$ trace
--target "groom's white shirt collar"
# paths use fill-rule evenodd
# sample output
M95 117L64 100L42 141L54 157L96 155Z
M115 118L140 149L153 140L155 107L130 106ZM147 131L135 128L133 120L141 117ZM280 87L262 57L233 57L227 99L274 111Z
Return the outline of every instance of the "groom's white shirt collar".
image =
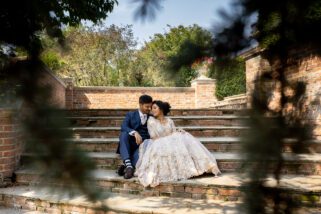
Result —
M141 122L141 124L145 124L147 122L147 118L148 118L147 114L143 114L140 110L138 110L140 116Z
M138 108L139 116L140 114L141 123L144 124L147 122L145 121L143 121L145 116L147 117L147 114L143 114ZM129 134L133 136L134 136L134 135L136 131L131 131ZM148 119L146 118L145 118L146 120Z
M147 116L147 114L143 114L140 110L138 110L140 117L141 118Z

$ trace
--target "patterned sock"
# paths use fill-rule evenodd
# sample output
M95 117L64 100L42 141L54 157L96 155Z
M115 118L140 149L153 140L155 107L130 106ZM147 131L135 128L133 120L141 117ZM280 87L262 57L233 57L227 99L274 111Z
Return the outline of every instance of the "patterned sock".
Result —
M127 167L129 167L133 168L132 164L131 163L130 159L126 159L124 162L124 163L127 169Z

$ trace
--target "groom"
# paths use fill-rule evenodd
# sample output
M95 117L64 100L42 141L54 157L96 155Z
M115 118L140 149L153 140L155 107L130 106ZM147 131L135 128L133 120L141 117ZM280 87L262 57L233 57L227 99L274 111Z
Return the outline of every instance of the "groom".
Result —
M147 127L147 121L149 117L149 112L151 111L152 101L152 97L148 95L142 95L139 99L139 109L135 111L127 113L125 118L121 126L121 133L119 139L119 143L117 153L120 154L124 164L120 166L117 172L120 176L124 176L125 179L129 179L133 177L134 173L134 168L138 160L139 145L146 139L150 138Z

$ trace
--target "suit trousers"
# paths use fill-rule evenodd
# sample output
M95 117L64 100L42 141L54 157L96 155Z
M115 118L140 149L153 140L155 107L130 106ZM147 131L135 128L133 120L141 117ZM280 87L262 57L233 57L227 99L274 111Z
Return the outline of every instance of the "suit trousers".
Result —
M133 166L135 167L139 157L139 147L136 143L135 137L130 135L126 132L121 132L119 139L119 152L122 159L124 162L126 159L130 159Z

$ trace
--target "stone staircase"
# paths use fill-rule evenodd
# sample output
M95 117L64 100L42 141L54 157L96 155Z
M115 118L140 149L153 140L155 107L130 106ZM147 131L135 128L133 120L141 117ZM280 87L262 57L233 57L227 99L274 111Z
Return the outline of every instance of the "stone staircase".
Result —
M214 155L223 174L216 179L211 175L206 175L191 179L174 182L164 183L154 188L141 186L136 178L126 180L116 175L115 171L121 162L115 151L117 147L120 126L125 114L130 110L72 110L68 111L68 118L71 122L74 135L73 142L87 152L89 156L95 160L98 168L93 175L98 185L107 195L105 201L101 202L110 208L110 213L241 213L239 206L242 200L242 194L240 190L241 183L244 179L241 166L242 156L240 152L240 135L248 129L243 123L247 118L242 110L214 109L173 110L170 116L177 126L189 132L199 139ZM0 189L0 203L7 206L47 213L92 213L96 205L88 202L81 196L70 197L66 196L63 200L43 192L37 188L39 174L33 169L24 168L22 163L22 168L16 172L16 179L19 187ZM284 175L280 183L285 192L299 198L304 205L304 199L313 197L316 201L315 207L321 207L321 141L309 141L306 145L313 153L296 155L292 154L292 143L289 139L285 144L283 149L286 162L283 172ZM274 179L269 178L266 185L273 187L276 183ZM316 213L321 210L308 208L310 212ZM24 154L23 161L27 161L29 154Z
M218 109L245 109L247 106L247 98L246 94L238 94L240 95L235 95L227 97L224 97L224 99L216 102L211 106L211 108Z

